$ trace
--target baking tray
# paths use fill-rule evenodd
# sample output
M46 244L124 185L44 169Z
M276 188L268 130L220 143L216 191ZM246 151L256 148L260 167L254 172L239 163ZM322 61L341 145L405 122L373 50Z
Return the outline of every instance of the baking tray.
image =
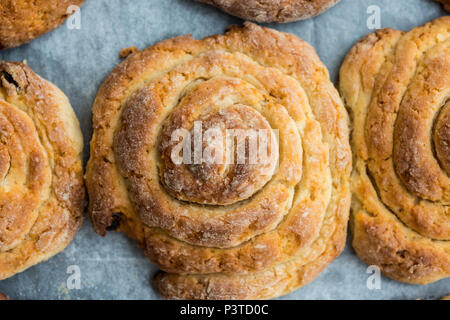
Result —
M164 39L188 33L197 38L223 32L230 24L242 24L241 20L232 17L214 8L189 0L87 0L81 10L80 29L71 28L66 24L24 46L0 52L0 59L20 61L25 60L38 74L54 83L67 94L79 119L85 140L85 163L88 158L88 143L91 137L91 109L97 90L112 68L120 62L119 52L122 48L132 46L142 49ZM81 231L66 250L53 258L9 279L0 282L0 291L7 293L13 299L161 299L150 285L150 279L157 268L148 261L132 240L120 233L110 233L103 238L95 234L87 218ZM380 13L380 26L408 30L445 14L441 7L430 0L342 0L337 6L316 18L294 23L280 25L268 24L272 28L295 34L313 45L328 68L333 81L337 83L340 65L349 49L374 26L373 14ZM311 284L280 299L414 299L419 298L434 299L450 293L450 278L425 286L416 286L399 283L382 276L380 289L370 290L366 284L370 276L366 265L360 261L348 243L345 252ZM80 287L70 278L74 271L80 273Z

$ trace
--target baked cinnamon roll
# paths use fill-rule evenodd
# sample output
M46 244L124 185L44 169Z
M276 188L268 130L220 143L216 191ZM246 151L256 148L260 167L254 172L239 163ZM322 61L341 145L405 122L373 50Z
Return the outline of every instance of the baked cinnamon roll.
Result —
M136 240L149 259L163 269L152 282L166 298L205 299L255 299L270 298L286 294L310 282L334 260L344 248L350 203L349 179L351 163L347 115L339 96L329 79L328 71L318 58L313 48L295 36L247 23L244 27L233 27L225 34L198 40L185 36L167 40L134 54L113 70L100 89L94 104L93 136L86 177L90 200L90 215L96 231L103 236L109 230L123 231ZM251 161L252 140L262 147L263 161ZM212 136L228 136L229 131L237 133L231 140L245 140L244 144L225 144L229 139L213 139ZM206 153L216 160L230 154L236 161L209 161ZM247 132L263 132L256 140L247 139ZM186 138L188 143L180 144L180 137Z
M67 98L57 87L36 75L29 67L21 63L0 62L0 280L7 278L62 251L71 241L82 224L82 214L85 203L81 158L83 141L78 122Z
M198 1L213 5L226 12L241 19L250 20L258 22L273 22L284 23L307 19L319 15L336 4L340 0L196 0Z
M2 0L0 3L0 49L15 47L28 42L39 36L60 26L73 12L73 8L80 7L85 0L36 0L32 1L24 0Z
M384 274L396 280L416 284L425 284L450 276L450 71L450 17L443 17L406 33L390 29L380 30L362 39L349 53L341 70L341 92L353 116L354 127L352 141L355 161L352 182L354 196L352 210L353 245L358 255L369 265L379 265Z

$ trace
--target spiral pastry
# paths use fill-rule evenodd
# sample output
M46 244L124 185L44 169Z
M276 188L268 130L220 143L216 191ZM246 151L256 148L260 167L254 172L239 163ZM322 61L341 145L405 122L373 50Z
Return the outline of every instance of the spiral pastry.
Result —
M327 70L310 46L295 36L247 23L244 27L232 27L227 33L198 40L185 36L167 40L130 56L110 74L100 89L94 105L94 131L86 177L90 200L90 214L96 231L103 236L107 230L121 230L135 238L147 256L163 270L154 280L154 284L165 297L193 299L254 299L281 296L311 281L344 249L350 202L350 177L351 155L348 140L348 118L340 98L329 79ZM172 137L180 128L191 135L199 121L203 132L213 129L219 134L229 130L260 130L267 133L268 149L266 161L246 161L177 163L172 155L180 153ZM237 150L205 138L199 145L201 151L223 149L225 154L238 154Z
M213 5L226 12L241 19L250 20L258 22L273 22L284 23L307 19L318 15L324 12L336 4L340 0L196 0L198 1Z
M341 69L341 92L353 115L354 125L352 141L355 161L352 183L354 198L352 209L353 245L357 253L367 264L379 266L386 275L396 280L416 284L426 284L450 275L450 61L450 17L443 17L407 33L389 29L381 30L367 36L350 51Z
M82 222L82 214L85 203L85 194L83 184L81 157L83 142L79 125L67 98L58 88L38 76L26 64L1 62L0 67L0 280L7 278L33 265L49 258L64 249L74 237Z
M35 0L31 1L27 0L0 0L0 49L15 47L28 42L39 36L52 30L60 26L69 16L73 11L74 8L79 7L83 4L85 0Z

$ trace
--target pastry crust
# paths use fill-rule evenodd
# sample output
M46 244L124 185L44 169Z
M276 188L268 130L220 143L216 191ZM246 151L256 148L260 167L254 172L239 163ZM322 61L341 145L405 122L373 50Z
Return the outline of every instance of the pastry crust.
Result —
M213 5L232 15L246 20L250 20L258 22L272 22L285 23L294 21L307 19L311 17L317 16L336 4L340 0L198 0L198 1Z
M85 196L82 172L82 156L83 141L78 122L67 98L57 87L36 75L29 67L21 63L11 62L0 62L0 69L0 242L0 280L7 278L62 251L72 240L82 223L82 214L85 204Z
M355 158L352 179L353 198L351 223L353 234L353 245L357 253L367 264L379 266L384 274L396 280L414 284L425 284L450 276L450 190L449 165L450 153L448 148L450 121L450 17L443 17L407 33L390 29L380 30L362 39L349 53L341 69L340 84L341 92L353 117L353 127L352 144Z
M94 103L93 136L86 178L90 201L89 212L96 231L103 236L107 230L117 229L136 239L146 255L164 271L155 276L154 284L165 297L193 299L262 299L283 295L312 281L344 249L350 202L349 178L351 163L347 114L325 68L312 47L295 36L247 23L242 27L233 27L224 35L218 35L199 40L184 36L164 41L130 56L113 70L100 89ZM275 171L268 170L269 180L260 182L262 165L247 168L212 166L194 167L182 164L177 167L169 160L171 144L169 139L176 128L191 128L196 120L201 120L204 127L247 128L269 128L279 131L278 158L271 158L269 163L279 160ZM206 182L208 189L198 185L196 179ZM221 180L236 186L229 189Z
M15 47L28 42L39 36L60 26L69 16L71 6L81 6L85 0L36 0L32 1L22 0L2 0L0 3L0 49Z
M9 300L8 296L0 292L0 300Z

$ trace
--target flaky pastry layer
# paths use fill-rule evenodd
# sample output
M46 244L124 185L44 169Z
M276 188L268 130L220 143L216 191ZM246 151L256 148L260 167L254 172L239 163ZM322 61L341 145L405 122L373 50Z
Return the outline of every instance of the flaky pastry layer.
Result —
M213 5L230 14L243 19L259 22L273 22L284 23L307 19L319 15L336 4L340 0L197 0L199 1Z
M81 6L85 0L36 0L32 1L24 0L2 0L0 3L0 49L15 47L28 42L41 35L58 27L73 13L76 8Z
M0 62L0 280L11 276L62 251L72 240L82 223L82 215L85 204L85 196L81 158L83 146L83 140L77 119L67 98L57 87L36 75L29 67L21 63Z

